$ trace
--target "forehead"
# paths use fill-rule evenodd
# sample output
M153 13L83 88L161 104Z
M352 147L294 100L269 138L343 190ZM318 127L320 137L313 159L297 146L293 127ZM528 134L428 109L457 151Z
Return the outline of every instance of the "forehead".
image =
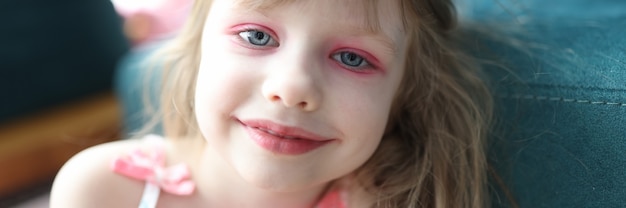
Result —
M320 11L325 11L329 13L333 12L333 8L339 8L344 11L333 15L342 14L348 17L353 17L358 16L367 18L361 23L371 30L374 31L380 30L380 20L378 17L382 11L379 10L389 10L390 5L396 4L398 2L391 0L381 0L383 1L375 0L235 0L236 3L243 8L254 10L267 11L272 9L290 4L295 4L300 8L305 10L312 8L326 7L330 6L332 8L324 8ZM384 11L385 15L390 12L394 13L398 11ZM320 14L320 18L328 16ZM355 18L347 18L351 20Z
M330 24L339 24L344 25L343 29L352 31L356 33L366 33L372 35L380 34L386 37L392 42L397 42L401 40L401 34L404 34L400 5L399 0L234 0L238 8L246 11L257 11L265 14L269 14L274 10L293 10L293 14L308 16Z

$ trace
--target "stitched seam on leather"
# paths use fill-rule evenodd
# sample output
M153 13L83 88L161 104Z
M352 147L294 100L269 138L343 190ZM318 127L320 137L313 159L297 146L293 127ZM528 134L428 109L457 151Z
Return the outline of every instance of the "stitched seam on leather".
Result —
M561 97L540 96L536 95L532 95L526 94L528 95L518 94L514 94L510 95L499 95L497 96L502 98L517 99L531 100L546 101L552 101L556 102L575 103L585 104L596 105L606 105L611 106L626 107L626 103L617 102L601 101L596 101L581 99L573 99Z
M579 85L581 86L573 85L568 85L552 84L530 83L523 84L517 83L513 83L515 84L508 84L519 87L524 87L535 88L533 87L541 88L545 88L554 89L554 88L570 90L590 90L595 91L614 92L626 92L626 89L620 88L608 88L589 86Z

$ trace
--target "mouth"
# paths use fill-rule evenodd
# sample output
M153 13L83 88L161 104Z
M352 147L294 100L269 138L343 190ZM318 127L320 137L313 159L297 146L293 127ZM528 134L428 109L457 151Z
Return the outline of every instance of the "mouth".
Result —
M252 139L256 144L269 151L277 154L296 155L303 154L319 148L333 141L334 139L318 135L300 128L281 125L267 120L245 120L243 121L236 119L244 128L248 134L250 139Z
M256 129L260 131L262 131L271 135L279 137L285 139L291 139L300 140L303 139L298 137L286 135L280 134L271 130L267 129L265 129L257 127L250 127Z

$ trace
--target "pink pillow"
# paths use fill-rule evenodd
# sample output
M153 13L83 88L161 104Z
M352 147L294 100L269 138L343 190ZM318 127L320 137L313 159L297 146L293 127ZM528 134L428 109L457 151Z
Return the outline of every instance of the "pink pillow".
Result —
M155 40L168 38L174 35L182 26L192 5L192 0L111 0L117 11L124 19L124 31L127 37L136 45Z

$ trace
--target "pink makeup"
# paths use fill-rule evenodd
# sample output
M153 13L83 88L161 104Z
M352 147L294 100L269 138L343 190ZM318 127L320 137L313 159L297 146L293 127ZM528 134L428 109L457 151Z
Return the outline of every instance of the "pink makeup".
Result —
M345 39L338 39L340 38L332 40L336 45L332 47L329 51L330 56L327 58L332 62L334 66L339 67L354 74L367 77L378 74L382 75L386 74L387 70L379 59L370 52L376 48L375 46L368 46L363 40ZM346 52L355 54L363 58L366 63L367 61L367 66L357 67L352 67L344 64L339 60L336 59L335 55L342 52ZM369 50L369 52L363 49Z

